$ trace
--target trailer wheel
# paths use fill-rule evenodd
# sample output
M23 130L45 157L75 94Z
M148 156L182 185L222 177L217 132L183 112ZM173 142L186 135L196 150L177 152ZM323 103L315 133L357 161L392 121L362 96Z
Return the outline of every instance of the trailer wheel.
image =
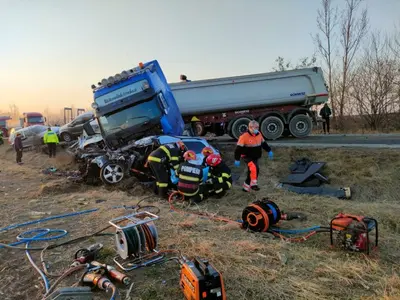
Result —
M297 138L302 138L306 137L311 133L312 129L312 120L306 115L302 114L298 114L291 119L289 125L289 129L292 135Z
M284 130L284 126L283 121L278 117L274 116L270 116L268 117L267 117L261 122L260 127L261 132L266 139L270 140L274 140L280 138Z
M206 133L205 131L205 127L203 123L201 122L195 122L194 124L194 128L196 132L197 136L202 136Z
M240 117L232 124L231 131L231 136L236 139L239 139L240 136L248 130L248 125L251 120L250 118L246 117Z
M102 182L109 185L113 185L119 183L124 177L124 168L119 164L111 162L110 162L108 163L107 163L101 168L100 173L100 178Z

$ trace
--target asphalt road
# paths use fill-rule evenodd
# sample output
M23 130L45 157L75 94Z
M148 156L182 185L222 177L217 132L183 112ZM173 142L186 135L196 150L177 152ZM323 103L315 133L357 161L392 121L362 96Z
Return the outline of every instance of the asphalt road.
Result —
M267 141L270 145L286 147L308 147L331 148L345 147L354 148L389 148L400 149L400 134L364 134L366 135L358 134L332 134L328 135L312 135L303 139L288 137L290 138L283 138L273 141ZM235 140L228 136L224 136L220 137L206 138L212 141L213 140L219 144L230 144L236 143Z

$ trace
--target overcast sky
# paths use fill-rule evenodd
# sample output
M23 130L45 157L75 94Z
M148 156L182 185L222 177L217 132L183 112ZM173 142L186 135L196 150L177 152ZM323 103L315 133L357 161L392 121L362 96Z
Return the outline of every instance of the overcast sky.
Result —
M315 52L310 34L316 32L316 18L320 0L145 0L0 0L0 109L6 110L10 104L16 104L21 111L36 110L42 111L47 107L53 112L64 106L89 107L93 97L90 86L103 78L137 65L141 61L158 60L169 82L179 81L179 74L184 73L191 80L265 72L270 71L278 55L294 61ZM400 0L367 0L371 28L390 31L400 18ZM336 0L340 5L345 0Z

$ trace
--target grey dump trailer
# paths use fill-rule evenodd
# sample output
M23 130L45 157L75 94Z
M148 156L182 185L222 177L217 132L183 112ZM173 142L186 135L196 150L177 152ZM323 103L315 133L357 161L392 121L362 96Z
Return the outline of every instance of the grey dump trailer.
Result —
M227 134L236 139L247 130L247 125L250 120L254 119L260 122L260 130L266 139L276 139L282 136L292 135L299 138L308 136L311 132L315 116L311 110L312 106L328 102L328 88L325 82L321 68L315 67L294 70L211 79L169 84L181 112L186 122L192 122L198 135L203 136L209 131L219 136Z

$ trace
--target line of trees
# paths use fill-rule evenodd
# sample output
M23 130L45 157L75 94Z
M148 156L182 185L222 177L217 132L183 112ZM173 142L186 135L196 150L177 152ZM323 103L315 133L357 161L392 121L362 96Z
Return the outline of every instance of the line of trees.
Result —
M335 125L339 129L343 129L346 116L353 115L360 115L367 126L373 130L387 129L394 126L393 120L400 120L400 27L395 27L393 35L375 29L371 29L369 25L368 10L364 0L345 0L343 8L339 9L332 0L321 0L321 5L317 14L317 32L311 36L316 47L316 53L308 57L300 59L296 65L287 62L281 57L276 58L276 71L288 69L314 66L318 62L324 70L326 80L329 87L329 98Z

